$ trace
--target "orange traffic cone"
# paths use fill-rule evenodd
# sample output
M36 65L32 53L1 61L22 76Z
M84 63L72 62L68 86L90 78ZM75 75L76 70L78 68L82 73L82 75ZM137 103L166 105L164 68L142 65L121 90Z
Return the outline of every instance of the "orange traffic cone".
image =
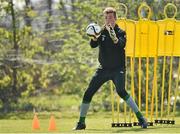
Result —
M56 126L55 119L53 115L52 114L49 122L49 126L48 130L51 131L55 131L56 130Z
M41 129L40 128L39 122L36 112L35 114L33 119L32 126L33 130Z

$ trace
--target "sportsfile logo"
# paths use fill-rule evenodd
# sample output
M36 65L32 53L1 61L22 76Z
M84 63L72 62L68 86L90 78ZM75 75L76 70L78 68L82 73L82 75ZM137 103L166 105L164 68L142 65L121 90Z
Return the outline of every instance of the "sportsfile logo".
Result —
M165 31L164 34L167 35L174 35L174 31L172 31L168 30L170 31Z

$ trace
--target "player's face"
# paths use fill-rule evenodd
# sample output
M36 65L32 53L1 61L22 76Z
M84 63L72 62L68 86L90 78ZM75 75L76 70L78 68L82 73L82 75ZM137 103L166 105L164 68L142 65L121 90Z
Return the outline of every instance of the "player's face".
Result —
M110 25L114 27L115 25L116 17L115 19L114 13L107 13L109 14L105 14L105 23L106 25Z

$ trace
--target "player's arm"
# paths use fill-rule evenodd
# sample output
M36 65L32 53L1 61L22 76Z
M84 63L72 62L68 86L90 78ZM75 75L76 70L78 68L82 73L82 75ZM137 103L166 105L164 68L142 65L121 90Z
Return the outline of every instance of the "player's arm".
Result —
M100 39L99 38L101 34L101 27L96 23L91 23L87 26L86 30L86 34L91 38L90 45L92 48L96 48L100 43Z
M111 38L115 45L116 44L118 43L118 39L116 34L112 26L110 25L106 25L105 27L109 33L109 34Z
M90 44L91 48L97 48L95 47L99 46L100 42L100 39L97 35L96 37L92 37L90 41Z
M124 48L126 44L126 32L124 31L118 31L117 34L118 41L117 42L115 45L117 45L121 47L122 48Z
M112 25L108 25L107 27L106 25L106 28L108 31L111 38L115 45L119 46L123 48L125 47L126 41L126 33L124 31L120 30L118 32L114 32L116 31L110 26Z

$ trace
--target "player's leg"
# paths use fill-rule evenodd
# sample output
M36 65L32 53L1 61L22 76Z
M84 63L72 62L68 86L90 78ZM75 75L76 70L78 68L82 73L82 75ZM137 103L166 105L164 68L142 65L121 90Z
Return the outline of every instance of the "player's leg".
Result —
M135 102L132 98L127 92L125 89L125 71L119 70L113 75L113 83L114 83L118 94L132 109L138 119L140 123L143 128L147 128L147 123L145 119L139 110L139 109Z
M77 130L85 129L86 125L85 127L85 120L92 98L97 91L101 86L104 83L109 80L107 76L105 71L102 69L98 69L95 74L92 78L92 79L86 91L85 91L83 99L80 110L80 116L79 121L77 125L74 129Z

